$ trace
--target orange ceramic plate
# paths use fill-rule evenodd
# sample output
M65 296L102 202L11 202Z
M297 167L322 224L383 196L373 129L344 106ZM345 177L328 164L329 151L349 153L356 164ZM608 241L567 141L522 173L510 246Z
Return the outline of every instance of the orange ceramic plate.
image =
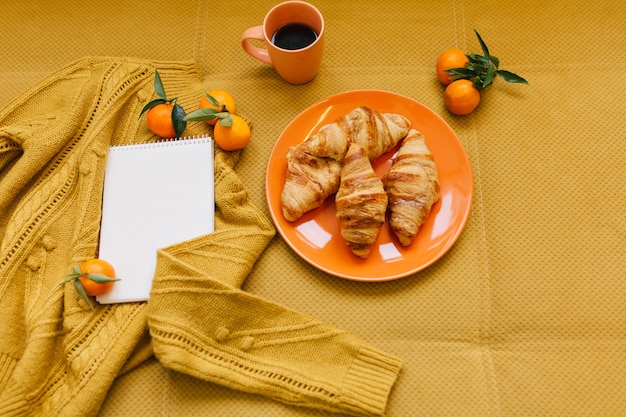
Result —
M346 92L331 96L305 109L286 127L278 139L269 158L266 179L266 191L269 210L278 231L290 247L307 262L321 270L341 278L360 281L385 281L405 277L428 267L444 255L453 245L461 233L469 216L473 191L473 182L470 164L462 144L447 123L431 110L412 99L398 94L376 90L360 90ZM288 147L303 141L324 125L362 105L368 106L383 113L399 113L410 119L412 126L423 133L437 165L440 180L441 198L433 207L427 221L422 225L414 242L408 247L402 247L385 224L368 258L363 261L350 252L341 235L334 202L334 195L328 198L322 206L307 213L295 222L287 222L283 216L281 206L281 194L285 180L287 164L285 155ZM375 170L380 177L389 169L395 149L389 152L373 163Z

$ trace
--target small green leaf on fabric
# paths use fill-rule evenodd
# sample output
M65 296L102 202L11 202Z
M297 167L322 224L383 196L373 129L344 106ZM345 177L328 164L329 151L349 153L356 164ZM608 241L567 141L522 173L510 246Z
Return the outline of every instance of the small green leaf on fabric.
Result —
M497 70L497 75L501 77L504 80L511 83L519 83L529 85L528 81L518 75L508 71L504 70Z
M159 73L158 70L155 70L154 89L156 94L160 97L165 100L167 100L167 99L162 81Z
M487 46L480 35L475 28L474 31L477 37L482 49L485 56L488 60L490 55L489 50Z
M80 280L76 279L74 282L74 285L76 289L79 294L86 302L89 306L92 311L94 311L94 309L88 296L86 293L84 288Z

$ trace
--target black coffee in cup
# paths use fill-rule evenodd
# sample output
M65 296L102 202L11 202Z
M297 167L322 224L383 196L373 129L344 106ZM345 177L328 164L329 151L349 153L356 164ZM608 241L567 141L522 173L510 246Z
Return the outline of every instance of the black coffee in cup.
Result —
M300 23L289 23L280 27L273 35L271 40L274 45L280 48L288 50L296 50L304 48L316 41L318 35L315 30L306 24Z

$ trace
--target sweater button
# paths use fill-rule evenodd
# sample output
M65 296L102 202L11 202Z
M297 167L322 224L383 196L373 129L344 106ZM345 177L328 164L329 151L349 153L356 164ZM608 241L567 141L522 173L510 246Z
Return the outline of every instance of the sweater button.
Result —
M56 244L55 240L51 236L47 235L43 237L42 243L45 250L49 252L55 249L56 248Z
M228 336L230 332L227 328L223 327L219 327L216 331L214 336L217 341L220 342L225 340Z
M137 99L141 102L145 102L147 100L147 96L145 92L143 90L139 90L136 94Z
M88 162L84 161L79 167L79 171L81 175L85 176L90 174L91 172L91 166Z
M38 260L31 256L27 258L25 263L28 268L33 272L36 272L40 267Z
M243 338L241 348L244 351L248 351L253 345L255 340L254 338L250 336L247 336Z

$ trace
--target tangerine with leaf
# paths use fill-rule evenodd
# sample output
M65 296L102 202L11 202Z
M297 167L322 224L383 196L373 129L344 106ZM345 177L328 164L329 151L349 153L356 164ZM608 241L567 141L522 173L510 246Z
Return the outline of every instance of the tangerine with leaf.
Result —
M496 77L500 77L505 81L511 83L518 83L528 85L528 81L522 77L512 72L505 70L499 68L500 64L500 60L495 56L491 54L486 44L476 29L473 29L483 52L483 55L475 53L466 54L467 62L463 65L459 65L458 67L445 69L443 72L449 75L451 81L462 79L469 79L479 91L491 86Z
M79 266L73 264L73 273L68 275L68 279L60 283L61 286L72 281L77 291L93 311L93 306L88 296L96 296L104 294L111 290L115 282L120 281L116 276L114 267L108 262L102 259L95 258L87 260Z
M147 123L148 127L153 133L162 138L168 138L181 137L186 127L187 123L184 119L186 114L183 108L176 102L177 98L169 99L166 94L163 85L159 72L155 70L154 90L158 98L151 101L144 106L139 116L140 117L147 112Z
M226 91L221 89L212 90L205 94L201 99L199 106L200 109L206 108L216 110L219 112L227 112L232 114L236 114L236 106L235 101L231 94ZM217 118L210 120L206 120L207 124L214 125L218 122Z
M214 90L206 94L201 101L201 106L204 100L211 106L202 107L190 113L185 117L185 121L204 121L214 125L213 132L215 143L222 149L226 151L231 151L243 149L249 143L251 136L251 130L249 125L245 119L233 113L236 109L232 96L223 90ZM220 96L222 99L221 103L213 94Z
M227 151L231 151L243 149L249 143L251 136L251 130L249 125L242 117L235 115L231 115L232 122L231 124L219 122L215 125L214 132L214 139L217 145L222 149Z
M446 106L451 113L457 115L465 115L471 113L478 105L480 101L480 91L492 85L495 78L499 77L508 82L513 83L528 84L527 80L512 72L499 68L500 62L496 56L492 55L479 33L474 29L476 35L482 50L484 54L471 53L461 55L462 51L454 48L444 51L438 58L436 65L437 76L441 83L445 85L444 99Z

